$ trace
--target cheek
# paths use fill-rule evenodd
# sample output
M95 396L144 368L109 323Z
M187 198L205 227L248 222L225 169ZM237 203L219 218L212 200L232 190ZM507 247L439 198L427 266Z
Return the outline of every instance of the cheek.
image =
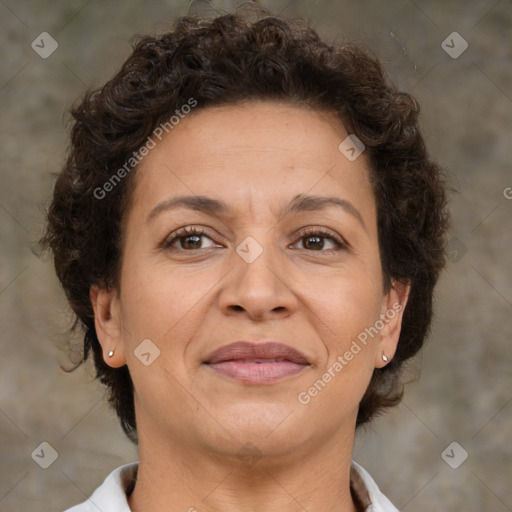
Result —
M367 388L374 370L375 350L378 337L368 336L366 330L375 324L379 317L382 297L379 279L366 281L360 274L357 280L347 279L340 281L339 286L333 286L332 282L315 305L315 314L321 321L317 323L320 336L326 348L325 357L319 363L314 376L307 385L300 388L297 398L300 404L307 406L306 411L313 416L324 417L326 409L331 411L330 421L338 426L344 419L355 417L361 399Z
M152 413L155 417L162 404L172 404L171 408L177 408L180 403L192 406L177 381L185 383L188 377L184 354L189 341L199 329L204 316L202 309L203 301L215 282L214 276L210 276L208 281L205 273L192 273L160 268L158 265L127 265L123 283L121 304L125 335L124 339L127 362L134 384L136 395L140 400L138 407L142 410L156 406ZM156 344L157 350L150 346L143 351L151 353L148 366L137 355L143 352L139 349L142 341L147 339ZM172 394L167 393L169 389L173 390ZM153 353L158 354L155 360Z
M382 301L382 292L379 276L372 273L355 273L351 275L345 275L338 279L334 277L324 284L324 288L320 294L316 309L322 321L331 330L329 339L334 340L333 346L342 351L345 345L355 338L365 329L374 324L379 317Z
M183 337L183 329L194 317L194 311L201 307L201 302L208 294L215 282L215 276L204 272L198 273L160 267L156 265L132 265L130 272L126 272L125 282L123 286L123 318L130 338L153 337L161 344L166 338Z

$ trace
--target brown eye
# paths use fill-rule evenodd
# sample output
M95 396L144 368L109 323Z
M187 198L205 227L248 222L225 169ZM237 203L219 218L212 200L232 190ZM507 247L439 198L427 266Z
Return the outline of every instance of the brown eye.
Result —
M303 243L303 247L307 249L319 250L323 249L324 245L324 237L314 236L309 236L302 238Z
M209 236L203 230L195 228L184 228L169 236L161 246L165 249L169 249L184 250L188 251L204 249L215 245ZM211 243L207 247L201 245L205 240L209 240Z
M177 239L180 243L180 248L187 249L199 249L201 245L202 235L185 235L187 236L178 237L178 239Z
M311 251L323 252L340 250L348 248L346 244L340 240L331 232L324 231L318 230L306 230L299 233L301 237L298 243L302 243L299 248Z

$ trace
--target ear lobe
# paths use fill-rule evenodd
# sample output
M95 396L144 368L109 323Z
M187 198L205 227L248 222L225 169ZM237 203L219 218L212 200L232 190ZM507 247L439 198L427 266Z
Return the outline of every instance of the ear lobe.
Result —
M123 366L126 362L123 343L123 330L121 320L119 302L116 290L95 285L90 288L90 298L94 313L95 327L98 339L102 347L104 360L110 366L115 368ZM113 355L109 357L110 351L113 351Z
M381 312L381 318L384 324L383 328L380 335L379 346L376 356L375 367L380 368L389 363L395 354L398 343L401 330L403 315L408 299L410 291L410 282L406 283L394 281L390 290L383 300L383 309ZM384 360L383 355L385 355L388 361Z

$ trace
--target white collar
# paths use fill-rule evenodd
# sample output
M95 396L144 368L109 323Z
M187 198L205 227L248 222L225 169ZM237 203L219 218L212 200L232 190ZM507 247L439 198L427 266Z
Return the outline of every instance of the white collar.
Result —
M98 512L99 509L103 512L130 512L126 494L126 491L132 483L138 469L138 461L119 467L110 473L104 481L94 492L88 500L67 510L66 512ZM352 461L352 466L358 473L366 487L371 503L366 510L366 512L399 512L397 508L392 504L380 490L375 482L366 470L356 463Z

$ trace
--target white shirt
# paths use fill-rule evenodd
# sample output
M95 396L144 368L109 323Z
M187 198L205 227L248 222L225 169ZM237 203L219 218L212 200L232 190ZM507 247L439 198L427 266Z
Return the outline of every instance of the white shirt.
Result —
M132 483L139 465L137 461L120 467L111 472L101 485L97 488L88 500L69 509L64 512L99 512L130 512L126 492ZM366 470L356 463L352 461L351 485L366 507L364 512L400 512L382 493L372 478Z

